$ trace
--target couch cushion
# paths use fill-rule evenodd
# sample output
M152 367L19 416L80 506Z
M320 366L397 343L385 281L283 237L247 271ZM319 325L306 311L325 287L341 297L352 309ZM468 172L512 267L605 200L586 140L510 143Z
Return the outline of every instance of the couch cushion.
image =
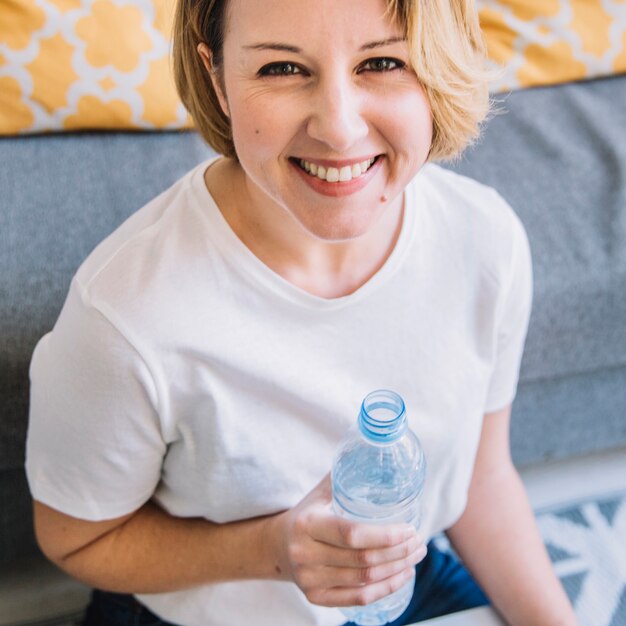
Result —
M513 92L499 103L504 112L490 121L480 143L468 151L452 168L495 187L511 204L526 226L533 255L535 282L535 299L521 375L522 381L562 377L626 364L626 106L626 76L593 81Z
M28 368L32 351L38 339L52 327L59 313L72 277L79 265L93 248L126 218L211 153L194 132L154 134L90 134L11 138L0 139L0 296L0 469L21 467L23 462L28 396Z
M518 466L542 461L560 459L603 451L626 446L626 367L605 369L557 379L548 379L521 383L513 408L511 424L511 445L513 459Z

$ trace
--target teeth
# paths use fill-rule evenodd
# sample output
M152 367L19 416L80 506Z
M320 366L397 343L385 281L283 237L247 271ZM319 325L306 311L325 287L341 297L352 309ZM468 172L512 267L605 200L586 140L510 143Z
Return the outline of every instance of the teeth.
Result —
M372 158L350 166L345 166L341 168L326 167L312 163L302 159L299 162L300 167L310 174L328 182L334 183L339 182L347 182L364 174L371 166L374 162L376 158Z
M341 168L339 172L339 180L342 182L348 182L348 181L352 180L352 170L351 166L346 166Z
M340 173L338 169L333 167L329 167L327 170L326 174L326 178L327 182L338 182L340 178Z

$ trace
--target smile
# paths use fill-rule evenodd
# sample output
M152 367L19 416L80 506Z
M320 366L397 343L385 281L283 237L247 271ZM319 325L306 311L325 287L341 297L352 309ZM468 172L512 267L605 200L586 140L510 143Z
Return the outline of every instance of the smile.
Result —
M311 176L330 183L334 183L349 182L362 176L369 170L376 160L376 157L358 163L340 168L332 167L326 167L301 159L294 161L297 165Z

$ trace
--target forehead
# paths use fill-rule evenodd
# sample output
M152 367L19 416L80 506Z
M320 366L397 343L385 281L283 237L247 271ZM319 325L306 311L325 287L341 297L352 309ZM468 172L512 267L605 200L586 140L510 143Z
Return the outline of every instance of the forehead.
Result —
M269 39L293 43L306 48L308 43L328 47L339 40L360 44L365 39L400 35L402 28L387 15L387 1L381 0L229 0L226 14L225 33L225 41L229 38L264 41Z

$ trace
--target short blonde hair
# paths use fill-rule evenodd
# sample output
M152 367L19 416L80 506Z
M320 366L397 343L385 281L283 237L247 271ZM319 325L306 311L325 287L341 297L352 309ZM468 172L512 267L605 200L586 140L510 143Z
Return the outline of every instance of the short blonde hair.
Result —
M481 124L489 112L488 73L484 68L485 48L473 0L386 0L389 15L401 25L408 40L411 63L424 89L433 114L433 140L428 160L450 159L459 155L465 147L478 137ZM173 64L175 81L180 98L191 114L200 133L208 144L217 152L229 157L237 158L229 119L223 112L209 74L197 50L199 43L206 43L212 53L212 62L219 78L223 60L223 41L227 7L227 0L178 0L174 28L173 51Z

